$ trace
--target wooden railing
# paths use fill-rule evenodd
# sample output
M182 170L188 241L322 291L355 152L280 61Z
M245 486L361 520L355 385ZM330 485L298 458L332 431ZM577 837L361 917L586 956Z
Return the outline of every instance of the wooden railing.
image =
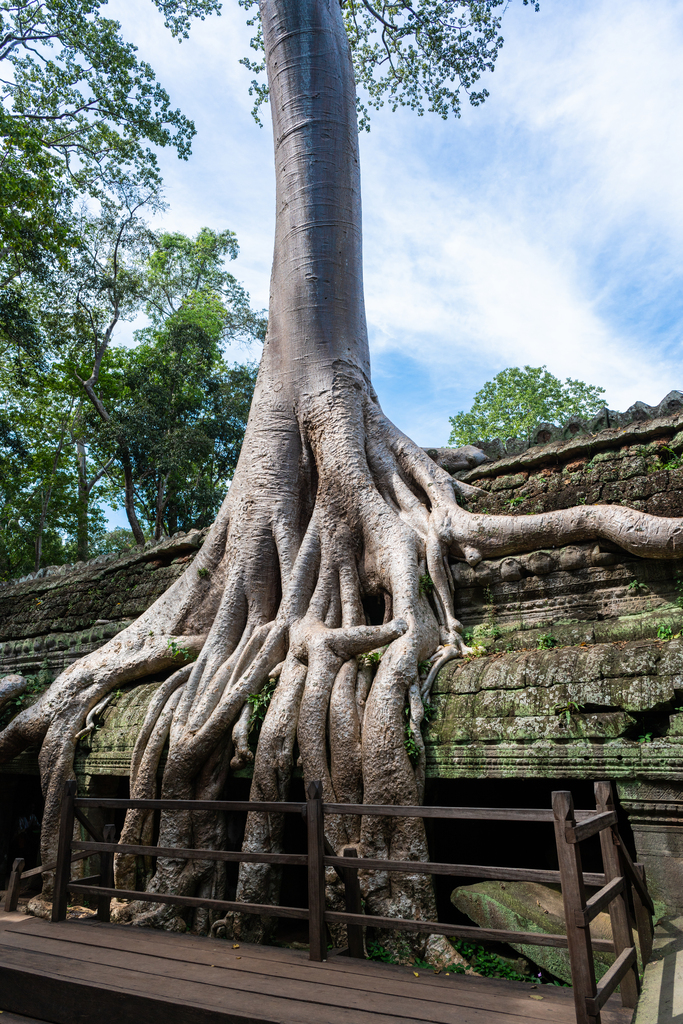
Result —
M58 856L56 863L52 921L66 919L68 893L97 897L97 919L109 921L111 898L307 920L311 960L325 961L327 947L326 924L346 924L350 956L364 957L363 927L446 935L464 939L569 948L577 1024L599 1024L601 1007L620 984L622 1005L634 1007L641 987L633 938L629 895L638 932L643 964L649 960L652 947L652 902L648 893L643 866L633 863L618 833L616 816L610 783L595 783L596 809L575 812L570 792L560 791L552 794L552 809L532 809L330 804L322 801L322 783L309 783L305 802L153 800L77 798L75 782L67 782L63 798ZM559 871L549 870L367 858L358 856L356 848L345 848L343 857L337 856L324 837L324 814L430 818L511 822L546 822L554 825ZM448 924L437 921L374 916L362 913L359 869L561 884L567 934L549 934ZM307 820L307 854L265 853L174 848L116 843L114 825L106 825L100 833L83 812L89 808L299 814ZM304 866L308 869L308 908L260 904L113 888L113 860L115 854ZM325 867L333 867L345 885L345 911L327 911L325 905ZM600 836L604 873L585 873L581 868L580 843L596 834ZM100 873L87 878L70 879L71 862L99 853ZM606 907L610 913L613 941L591 938L590 923ZM616 961L596 985L593 951L615 952ZM92 838L87 841L73 839L76 820ZM601 887L588 899L586 887Z

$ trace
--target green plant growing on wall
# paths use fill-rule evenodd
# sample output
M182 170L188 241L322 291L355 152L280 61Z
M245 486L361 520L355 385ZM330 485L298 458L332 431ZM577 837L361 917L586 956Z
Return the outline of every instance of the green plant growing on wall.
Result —
M572 715L581 713L583 706L574 701L569 700L564 704L559 704L555 706L554 711L555 715L564 715L568 725L570 723Z
M659 624L657 631L657 639L664 641L668 641L674 638L673 630L670 626L663 624Z
M511 509L522 503L526 500L526 496L519 495L514 497L508 501L508 505Z
M552 649L558 645L558 640L551 632L545 633L539 635L537 645L538 649L545 650Z
M197 571L198 576L203 579L207 578L210 574L210 570L206 567L199 567Z
M661 465L657 468L664 470L670 471L678 469L683 465L683 457L667 446L663 446L660 455Z
M641 592L647 592L649 588L643 583L636 579L633 579L628 585L627 590L635 595Z

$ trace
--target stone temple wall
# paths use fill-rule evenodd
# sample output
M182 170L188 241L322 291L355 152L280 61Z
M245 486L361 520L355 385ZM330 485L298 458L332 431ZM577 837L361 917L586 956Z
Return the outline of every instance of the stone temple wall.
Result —
M683 909L683 638L683 564L637 558L603 541L557 547L509 558L482 561L475 568L453 562L457 612L479 653L465 663L453 662L443 669L432 693L436 712L426 732L428 778L441 786L449 780L516 780L520 788L534 780L613 780L632 829L639 859L646 864L653 892L674 910ZM465 469L457 454L434 449L436 460L487 493L469 502L471 511L520 515L584 504L624 504L663 516L683 516L683 411L554 441ZM190 563L204 536L197 532L165 543L0 587L0 673L19 672L45 685L70 662L105 642L158 597ZM159 679L126 688L105 711L97 731L79 744L76 767L85 787L102 792L127 776L135 734ZM29 751L0 769L4 780L37 775L36 752Z

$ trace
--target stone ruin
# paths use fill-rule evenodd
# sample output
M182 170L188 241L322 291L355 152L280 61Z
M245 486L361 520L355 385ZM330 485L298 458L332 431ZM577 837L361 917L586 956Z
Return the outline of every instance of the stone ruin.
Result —
M592 783L611 779L618 797L622 831L645 866L652 895L674 916L683 909L683 564L635 557L605 541L533 551L517 557L481 561L475 568L455 562L456 611L479 655L466 662L452 662L441 671L433 691L434 716L427 727L427 803L549 806L551 789L572 788L579 806L592 806ZM604 410L599 421L542 426L532 446L500 441L477 449L426 449L444 468L487 492L469 501L470 510L516 516L585 504L623 504L661 516L683 516L683 393L671 392L656 409L637 402L625 415ZM194 531L154 545L67 568L54 568L0 587L0 674L17 673L32 677L38 691L74 660L106 642L162 594L194 558L206 532ZM105 711L95 732L80 741L76 765L80 792L124 796L135 735L158 680L146 684L126 687ZM0 769L0 877L12 856L12 826L30 802L39 816L37 751L27 751ZM480 863L496 863L491 835L467 823L465 831L445 829L429 836L435 860L476 860L477 852L453 853L463 841L479 843ZM540 866L539 855L552 867L552 836L524 831L521 866ZM441 912L449 895L437 892Z

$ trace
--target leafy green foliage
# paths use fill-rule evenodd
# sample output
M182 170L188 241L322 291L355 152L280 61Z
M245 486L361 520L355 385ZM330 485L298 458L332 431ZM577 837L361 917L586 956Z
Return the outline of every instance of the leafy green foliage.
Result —
M455 445L472 444L479 440L491 440L496 438L519 437L531 442L535 428L541 422L557 422L574 415L585 417L593 416L605 404L601 396L605 389L568 378L563 383L544 367L525 366L521 369L516 367L501 371L476 394L470 412L460 412L450 419L452 430L449 443Z
M465 94L472 106L479 106L489 94L486 88L475 88L483 75L493 71L502 45L500 7L505 11L506 0L396 0L373 3L368 0L342 0L342 13L350 44L356 82L361 92L357 101L360 130L369 130L369 108L379 109L387 102L395 112L402 105L422 115L428 110L445 119L461 115L461 93ZM258 59L243 58L241 63L257 77L265 73L262 26L257 12L246 23L256 29L250 47L260 55ZM260 125L259 109L268 98L268 86L258 77L251 82L250 94L255 96L254 117ZM247 11L257 6L257 0L238 0ZM531 4L537 11L540 5L534 0L522 0L525 6Z
M664 624L659 624L657 631L657 637L659 640L668 641L672 639L674 635L672 627Z
M558 643L557 638L551 633L539 634L537 645L539 649L546 650L554 648Z
M415 740L413 730L410 724L410 710L407 706L405 709L405 716L406 720L404 726L404 746L408 754L410 761L414 765L419 761L420 751Z
M26 705L34 702L37 697L46 690L50 684L48 680L41 679L37 676L27 676L27 686L24 692L13 699L10 704L17 708L21 708Z
M555 706L554 711L555 715L564 715L568 725L570 723L572 715L581 713L583 706L574 701L569 700L564 704L559 704Z
M367 941L366 946L367 958L374 961L392 964L396 964L397 960L391 952L385 948L377 941Z
M679 469L683 464L683 458L680 453L677 453L667 446L663 446L660 452L660 459L662 464L659 468L669 471Z
M52 268L61 265L78 238L71 211L75 197L86 195L99 200L125 189L130 193L158 187L161 181L154 149L174 146L182 159L188 158L195 125L173 106L148 63L138 60L136 48L121 37L119 23L102 15L103 0L2 0L0 7L0 279L0 288L25 274L43 279ZM186 37L191 20L219 10L218 0L155 0L174 36Z
M251 712L249 722L249 732L250 742L254 750L255 750L258 739L268 708L277 685L277 679L268 679L259 693L252 694L247 697L247 702L251 708Z
M450 939L452 945L471 965L477 973L484 977L504 978L510 980L538 983L538 978L527 974L523 974L515 969L502 958L488 951L482 946L459 939ZM450 970L454 973L465 973L466 969L460 964Z
M420 595L429 594L433 591L434 583L429 573L428 572L419 576L419 591Z
M382 657L387 647L362 654L358 656L358 661L359 665L376 666L380 663Z
M191 657L191 653L189 649L179 644L172 638L167 639L167 647L170 651L173 658L180 657L186 660Z

